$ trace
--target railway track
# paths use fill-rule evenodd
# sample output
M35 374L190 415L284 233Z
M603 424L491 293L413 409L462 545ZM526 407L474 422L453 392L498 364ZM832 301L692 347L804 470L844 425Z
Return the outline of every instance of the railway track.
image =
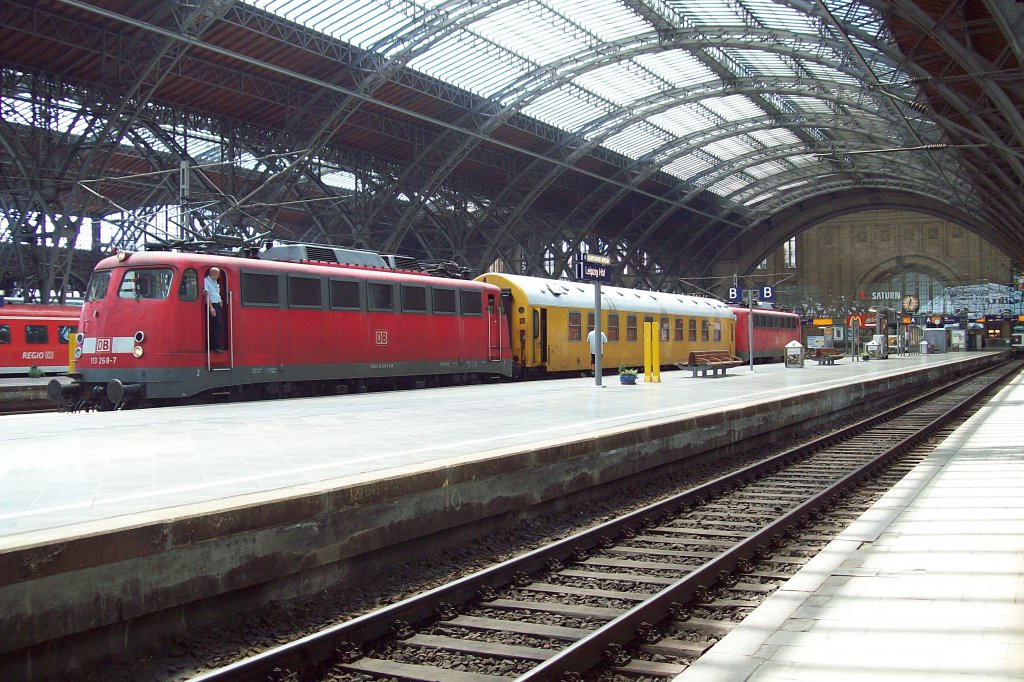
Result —
M1022 365L1016 363L968 377L856 424L578 534L413 597L194 678L195 682L238 680L358 680L389 679L448 682L557 681L612 679L621 674L633 680L666 680L681 672L820 549L832 536L824 515L867 486L877 497L917 461L900 462Z

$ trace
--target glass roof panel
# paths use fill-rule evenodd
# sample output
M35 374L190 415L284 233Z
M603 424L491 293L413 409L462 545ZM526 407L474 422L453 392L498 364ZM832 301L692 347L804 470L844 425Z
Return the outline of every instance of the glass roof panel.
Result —
M736 121L765 116L765 112L754 104L746 95L730 95L732 96L707 98L701 103L726 121Z
M633 158L639 158L648 154L665 143L664 137L658 136L650 126L634 125L610 137L604 142L604 146Z
M664 84L638 74L641 70L636 64L627 61L611 64L602 68L582 74L576 81L578 85L619 106L624 106L637 99L647 97L665 89Z
M682 50L669 50L661 52L638 55L634 60L648 71L677 88L691 87L697 84L721 80L707 64L701 61L692 53Z
M843 35L840 27L803 11L793 0L652 0L640 3L618 0L511 0L501 3L454 3L449 0L249 0L254 6L361 48L378 50L386 56L411 49L410 68L476 95L509 103L535 90L536 97L525 97L522 114L571 133L586 130L589 136L603 135L602 119L627 114L636 118L603 141L607 148L634 159L664 149L680 150L674 141L688 138L692 145L715 136L724 123L785 117L790 122L807 119L807 126L743 132L671 160L661 170L684 181L720 163L758 148L812 144L849 144L850 132L842 123L854 115L872 130L891 129L910 139L934 128L910 110L899 112L891 101L867 95L861 84L866 77L893 84L908 83L908 75L858 35L878 36L884 31L880 14L863 0L821 0L834 17L856 29ZM748 172L717 181L715 191L725 197L736 193L733 186L780 166L767 162ZM652 34L673 29L705 31L706 40L651 43ZM757 94L729 91L730 75L765 79ZM815 81L838 101L790 93ZM696 98L661 112L657 96L676 90L679 98ZM787 158L788 167L811 167L817 158L805 156ZM894 85L891 90L910 102L918 96L914 87ZM767 39L750 40L752 30L777 31ZM846 46L847 40L861 52L854 56ZM771 78L779 78L780 88L773 88ZM615 40L614 49L598 49ZM872 72L861 73L866 62Z

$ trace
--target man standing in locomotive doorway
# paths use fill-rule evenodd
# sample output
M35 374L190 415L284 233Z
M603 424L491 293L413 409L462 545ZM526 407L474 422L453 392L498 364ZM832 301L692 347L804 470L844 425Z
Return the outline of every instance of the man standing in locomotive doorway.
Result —
M210 350L217 353L224 352L223 343L223 316L222 301L219 282L220 272L219 268L214 267L209 270L204 282L204 288L207 299L209 326L209 334Z

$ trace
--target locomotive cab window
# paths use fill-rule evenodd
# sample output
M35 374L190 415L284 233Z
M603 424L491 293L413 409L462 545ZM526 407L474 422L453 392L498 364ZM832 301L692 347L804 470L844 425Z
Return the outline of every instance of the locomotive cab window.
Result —
M248 272L241 272L240 281L242 304L246 306L277 306L281 300L278 287L278 276L273 274L264 274Z
M198 299L198 293L199 289L197 272L193 269L189 268L184 271L178 290L178 296L181 301L194 301Z
M321 282L320 278L292 276L288 276L288 301L289 307L310 308L322 308Z
M58 325L57 327L58 341L60 345L69 345L70 337L76 333L78 327L69 325Z
M464 315L479 316L483 314L483 308L480 293L476 290L464 290L459 292L460 296L461 314Z
M425 313L428 311L427 302L427 290L425 286L407 285L402 284L401 287L401 303L403 312L412 312Z
M85 301L94 301L103 299L106 295L111 277L109 270L104 272L98 272L94 273L90 280L85 297Z
M142 299L159 300L166 299L170 292L173 271L168 268L150 268L148 269L131 269L126 271L119 287L118 294L119 298L142 300Z
M25 330L25 340L26 344L39 345L48 344L48 328L44 325L26 325Z
M0 344L11 344L11 338L10 325L4 324L0 324Z
M391 283L368 282L367 287L368 309L375 311L393 311L395 307L394 304L394 288Z
M456 291L452 289L436 288L432 289L433 312L436 314L454 314L457 312Z

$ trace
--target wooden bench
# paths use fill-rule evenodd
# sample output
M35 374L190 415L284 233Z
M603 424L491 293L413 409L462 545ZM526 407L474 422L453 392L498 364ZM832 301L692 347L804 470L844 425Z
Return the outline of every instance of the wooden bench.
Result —
M834 348L816 348L812 357L820 364L834 365L836 360L840 359L845 355L841 350Z
M744 364L740 358L732 355L726 350L711 350L707 351L690 351L687 364L676 363L680 369L688 369L692 371L695 378L699 372L702 376L706 376L710 371L713 377L720 372L724 376L728 368Z

